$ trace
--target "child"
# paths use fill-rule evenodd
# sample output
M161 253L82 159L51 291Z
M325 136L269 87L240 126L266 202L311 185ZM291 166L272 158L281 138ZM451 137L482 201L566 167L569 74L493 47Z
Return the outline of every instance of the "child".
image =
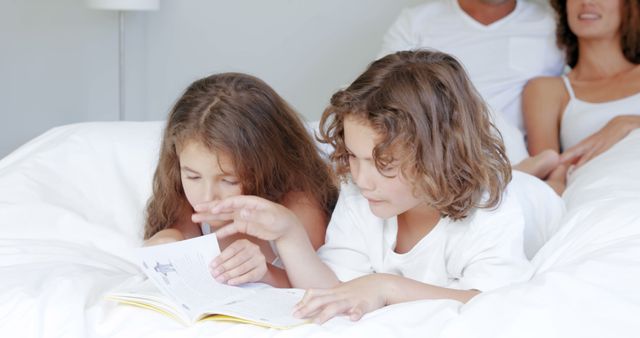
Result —
M321 158L311 137L307 132L303 123L285 101L269 86L255 77L236 73L226 73L206 77L190 85L171 111L163 137L160 156L153 183L153 195L148 204L145 231L146 246L195 237L226 224L215 217L195 222L191 220L194 205L242 194L256 195L285 207L296 216L314 248L318 248L324 241L326 225L337 198L337 190L330 167ZM280 287L288 287L289 283L284 270L276 266L277 253L268 242L236 236L219 241L222 253L211 265L212 274L219 281L233 285L260 281Z
M274 241L293 287L309 288L293 315L312 318L319 324L340 313L356 321L364 314L386 305L423 299L450 299L466 302L481 292L530 279L533 269L523 250L524 223L533 219L528 213L546 215L546 209L524 210L519 194L530 194L545 200L556 201L560 198L543 182L526 174L514 172L513 178L501 138L490 121L486 106L470 83L461 65L450 55L428 51L404 52L389 55L375 62L350 86L334 95L321 120L321 137L336 149L330 157L342 178L353 183L344 185L327 231L326 242L316 255L300 223L289 210L258 197L242 196L196 207L195 219L210 214L228 215L234 222L217 231L219 238L238 232Z

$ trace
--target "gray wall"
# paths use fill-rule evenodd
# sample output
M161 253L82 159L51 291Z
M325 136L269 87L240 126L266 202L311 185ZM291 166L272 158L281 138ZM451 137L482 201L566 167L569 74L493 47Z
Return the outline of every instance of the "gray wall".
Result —
M403 7L419 4L423 0L271 0L267 1L255 0L160 0L160 11L126 13L126 120L155 120L164 119L170 107L187 85L196 79L215 72L230 71L248 72L261 78L270 84L309 120L318 118L331 93L354 78L377 54L383 34ZM118 17L116 12L90 10L83 0L0 0L0 119L0 157L4 156L21 144L54 126L75 122L117 119L118 101Z

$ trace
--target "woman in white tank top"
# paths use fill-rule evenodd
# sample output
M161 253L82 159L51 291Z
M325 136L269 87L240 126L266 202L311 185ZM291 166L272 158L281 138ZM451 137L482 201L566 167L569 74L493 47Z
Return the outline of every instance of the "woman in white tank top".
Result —
M536 78L528 82L523 93L523 111L529 151L533 156L549 148L562 153L560 165L549 175L564 178L568 165L573 164L579 166L608 149L635 129L640 127L640 6L636 0L551 0L552 4L558 15L557 37L559 46L565 50L568 65L572 68L565 76Z
M640 115L640 92L614 100L603 102L591 102L577 98L573 90L570 80L567 76L561 76L569 96L569 100L561 116L560 131L560 143L562 149L570 149L600 130L604 127L611 121L622 116L629 115Z

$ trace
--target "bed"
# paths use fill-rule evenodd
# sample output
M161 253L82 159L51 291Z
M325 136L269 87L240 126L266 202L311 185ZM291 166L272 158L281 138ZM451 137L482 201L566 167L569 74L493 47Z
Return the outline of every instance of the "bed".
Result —
M449 300L421 301L389 306L369 314L355 324L339 316L323 325L306 325L283 331L236 323L206 322L186 327L158 313L106 301L103 295L125 283L141 280L141 273L132 261L132 250L141 245L144 206L149 195L163 124L159 122L94 122L57 127L34 139L0 161L0 337L396 337L640 337L640 131L636 131L605 153L575 172L563 197L567 211L557 232L533 258L537 274L529 281L479 295L465 305Z

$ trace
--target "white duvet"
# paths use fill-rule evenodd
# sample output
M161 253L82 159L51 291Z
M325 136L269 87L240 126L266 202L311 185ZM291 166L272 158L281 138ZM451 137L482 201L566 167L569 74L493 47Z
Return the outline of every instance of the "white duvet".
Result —
M464 306L454 301L421 301L390 306L369 314L356 324L339 317L322 326L308 325L282 331L241 324L208 322L186 327L158 313L105 301L102 296L122 283L141 278L138 269L129 259L131 250L141 244L144 205L148 197L163 124L159 122L103 122L72 125L56 128L35 139L0 161L0 337L365 337L640 337L640 131L636 131L607 152L575 172L564 196L568 211L557 234L535 255L536 274L531 281L480 295Z

